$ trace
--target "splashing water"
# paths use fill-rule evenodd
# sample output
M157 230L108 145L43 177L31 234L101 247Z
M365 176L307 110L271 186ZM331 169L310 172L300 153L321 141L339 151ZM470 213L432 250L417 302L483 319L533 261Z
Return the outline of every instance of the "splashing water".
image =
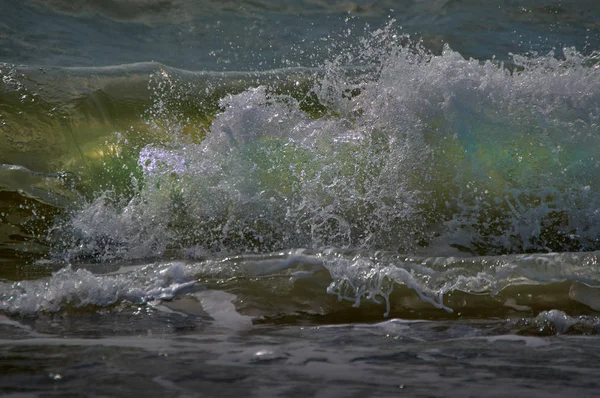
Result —
M103 194L72 216L65 226L76 245L65 244L67 258L94 255L101 259L159 257L167 253L266 252L295 247L327 248L332 247L437 255L462 253L484 255L531 252L593 250L599 248L600 202L600 160L595 152L599 138L599 108L600 79L597 69L589 66L589 59L568 48L556 59L552 54L535 58L513 57L517 67L510 70L489 61L466 60L448 47L436 56L414 44L398 45L399 38L390 26L365 38L358 56L345 55L328 64L311 90L302 97L278 93L271 87L259 86L222 98L204 139L195 143L177 133L168 144L148 144L139 151L140 187L128 203L115 203ZM317 98L321 112L308 111L305 104L307 98Z

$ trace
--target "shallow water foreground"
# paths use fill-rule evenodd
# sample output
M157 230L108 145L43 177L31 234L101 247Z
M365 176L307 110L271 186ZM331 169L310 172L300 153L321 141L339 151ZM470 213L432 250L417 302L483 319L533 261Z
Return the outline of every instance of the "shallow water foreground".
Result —
M178 261L133 265L91 265L51 270L28 281L16 274L14 283L2 282L3 314L0 318L0 391L19 396L126 396L143 391L150 396L252 396L256 397L439 396L596 396L599 387L597 364L600 357L599 322L594 309L599 298L596 289L579 282L510 286L493 293L472 294L455 291L432 296L427 286L414 283L437 266L455 273L457 268L440 266L441 259L411 259L422 265L422 274L413 271L410 278L377 285L378 273L364 274L361 286L356 278L336 276L335 259L360 258L357 254L299 251L196 261ZM498 269L511 263L526 274L526 256L497 256ZM338 298L335 291L348 293L350 285L371 288L357 296L360 303ZM594 254L547 255L545 260L555 257L564 265L566 256L577 257L580 264L595 258ZM469 266L490 262L490 258L472 258ZM407 260L398 269L411 268ZM391 319L383 316L388 305Z
M543 337L494 334L494 328L503 328L503 322L409 322L396 319L371 325L358 324L312 327L288 326L257 326L238 330L179 319L167 323L171 330L143 335L90 337L69 337L39 334L3 318L1 349L3 358L1 388L6 393L40 393L46 396L124 396L142 391L151 392L149 396L254 396L258 397L353 396L532 396L597 396L599 339L582 336L559 336ZM14 339L14 330L19 330L20 338Z

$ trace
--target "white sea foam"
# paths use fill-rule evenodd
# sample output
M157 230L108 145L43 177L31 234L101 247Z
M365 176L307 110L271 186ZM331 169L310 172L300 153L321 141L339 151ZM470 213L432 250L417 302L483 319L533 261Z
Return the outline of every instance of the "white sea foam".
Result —
M7 282L0 282L0 310L7 313L32 314L42 312L52 312L57 311L67 306L81 307L90 305L99 306L107 306L124 301L138 303L161 299L170 299L179 291L196 283L190 270L180 263L173 263L157 266L150 265L130 273L113 275L96 275L85 269L74 270L69 267L56 272L51 277L35 280L25 280L11 283Z
M433 55L415 45L402 46L394 42L393 28L377 31L365 39L360 57L341 56L327 64L310 95L327 108L323 117L309 116L298 99L273 93L278 87L259 86L223 98L205 139L198 144L179 138L168 144L149 144L140 151L139 164L143 172L142 189L126 205L116 205L103 195L73 216L66 226L75 244L67 244L66 257L92 255L103 259L157 257L174 247L189 253L272 251L294 247L380 249L429 254L493 254L544 251L587 250L597 248L600 220L600 159L595 152L600 138L600 115L599 110L600 74L587 65L588 60L569 48L556 58L552 55L534 58L514 57L521 70L509 70L490 61L469 60L446 47L441 55ZM166 112L159 90L156 95L160 106L151 114ZM177 138L183 127L180 121L170 124Z
M415 292L415 299L400 302L408 308L431 306L447 312L459 311L445 296L459 292L498 297L498 304L521 311L532 311L531 304L525 304L520 296L505 296L504 288L520 286L523 293L530 286L539 286L567 281L573 282L569 295L572 299L595 309L597 290L600 282L597 258L598 253L521 255L488 257L451 258L406 257L391 253L355 253L331 249L323 251L294 250L269 254L237 256L200 261L172 262L123 267L113 272L94 273L87 269L67 267L45 278L15 282L0 282L0 310L6 313L30 314L60 311L70 307L109 306L120 303L142 304L147 303L179 312L177 303L165 304L161 301L180 300L182 295L190 295L199 304L188 309L194 313L202 313L213 318L215 324L228 328L243 327L250 319L236 310L236 302L268 302L275 307L290 300L290 304L282 304L284 308L294 308L296 300L321 301L327 293L360 306L364 300L381 304L381 314L399 313L398 302L390 300L391 293L407 288Z

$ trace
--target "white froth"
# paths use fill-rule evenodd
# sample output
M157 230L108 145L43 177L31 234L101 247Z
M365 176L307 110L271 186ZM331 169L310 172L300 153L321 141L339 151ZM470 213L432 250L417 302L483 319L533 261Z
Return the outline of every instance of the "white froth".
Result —
M123 301L136 302L145 302L160 299L170 299L181 289L194 285L193 273L189 272L182 263L173 263L168 265L156 266L148 266L130 273L114 275L96 275L85 269L74 270L69 267L56 272L51 277L35 280L27 280L10 283L4 282L0 283L0 310L6 313L32 314L42 312L55 312L67 306L81 307L90 305L101 306L106 306Z
M447 47L438 56L416 47L395 44L392 27L366 38L360 58L332 60L311 93L328 111L318 119L301 110L301 102L289 96L272 93L276 87L260 86L223 98L205 140L196 144L183 139L166 144L151 144L140 150L139 165L143 171L143 188L126 206L116 206L102 196L72 217L68 227L76 242L66 256L93 255L99 259L159 257L172 246L201 252L265 252L296 247L344 247L433 254L451 253L494 254L529 251L572 251L597 247L600 221L600 159L596 153L600 138L600 113L596 105L600 100L600 73L586 65L587 59L569 48L560 57L513 58L522 69L510 71L489 61L468 60ZM356 66L365 66L366 72L357 72ZM182 126L173 126L176 138Z

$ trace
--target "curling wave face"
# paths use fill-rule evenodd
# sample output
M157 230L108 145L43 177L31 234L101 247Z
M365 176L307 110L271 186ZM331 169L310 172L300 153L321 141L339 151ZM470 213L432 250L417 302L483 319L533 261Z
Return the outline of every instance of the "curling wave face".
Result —
M260 254L262 268L274 261L285 282L270 289L297 289L299 299L282 311L334 314L340 304L318 307L330 299L387 304L384 313L396 316L430 316L422 308L460 312L482 305L486 310L473 316L516 310L536 311L567 307L572 299L582 308L597 308L597 251L600 247L600 162L596 152L600 138L600 77L596 58L565 48L562 54L532 57L514 56L511 69L492 61L468 60L449 48L434 55L388 28L372 32L357 46L318 69L293 69L254 73L187 72L152 63L110 68L37 71L5 65L4 96L11 99L6 121L28 120L28 142L17 142L7 127L2 130L4 164L0 170L5 238L3 245L19 252L49 253L52 261L109 263L187 258L197 265L155 266L151 272L96 276L84 269L64 269L45 280L4 284L5 312L55 311L66 305L112 305L121 301L143 302L176 297L180 289L198 289L199 283L231 283L231 292L247 291L250 314L263 299L243 270L256 262L251 256L219 262L222 256ZM533 295L538 284L557 297L557 301L523 302L520 294ZM204 260L234 274L210 279ZM67 84L51 94L38 89L57 80ZM331 294L309 305L314 289ZM146 277L178 271L177 278ZM41 134L46 121L52 121L49 135ZM36 221L30 226L21 222L33 213ZM303 248L300 260L289 260L298 248ZM36 152L28 163L19 156ZM36 160L52 168L41 170ZM61 117L48 117L48 109Z

